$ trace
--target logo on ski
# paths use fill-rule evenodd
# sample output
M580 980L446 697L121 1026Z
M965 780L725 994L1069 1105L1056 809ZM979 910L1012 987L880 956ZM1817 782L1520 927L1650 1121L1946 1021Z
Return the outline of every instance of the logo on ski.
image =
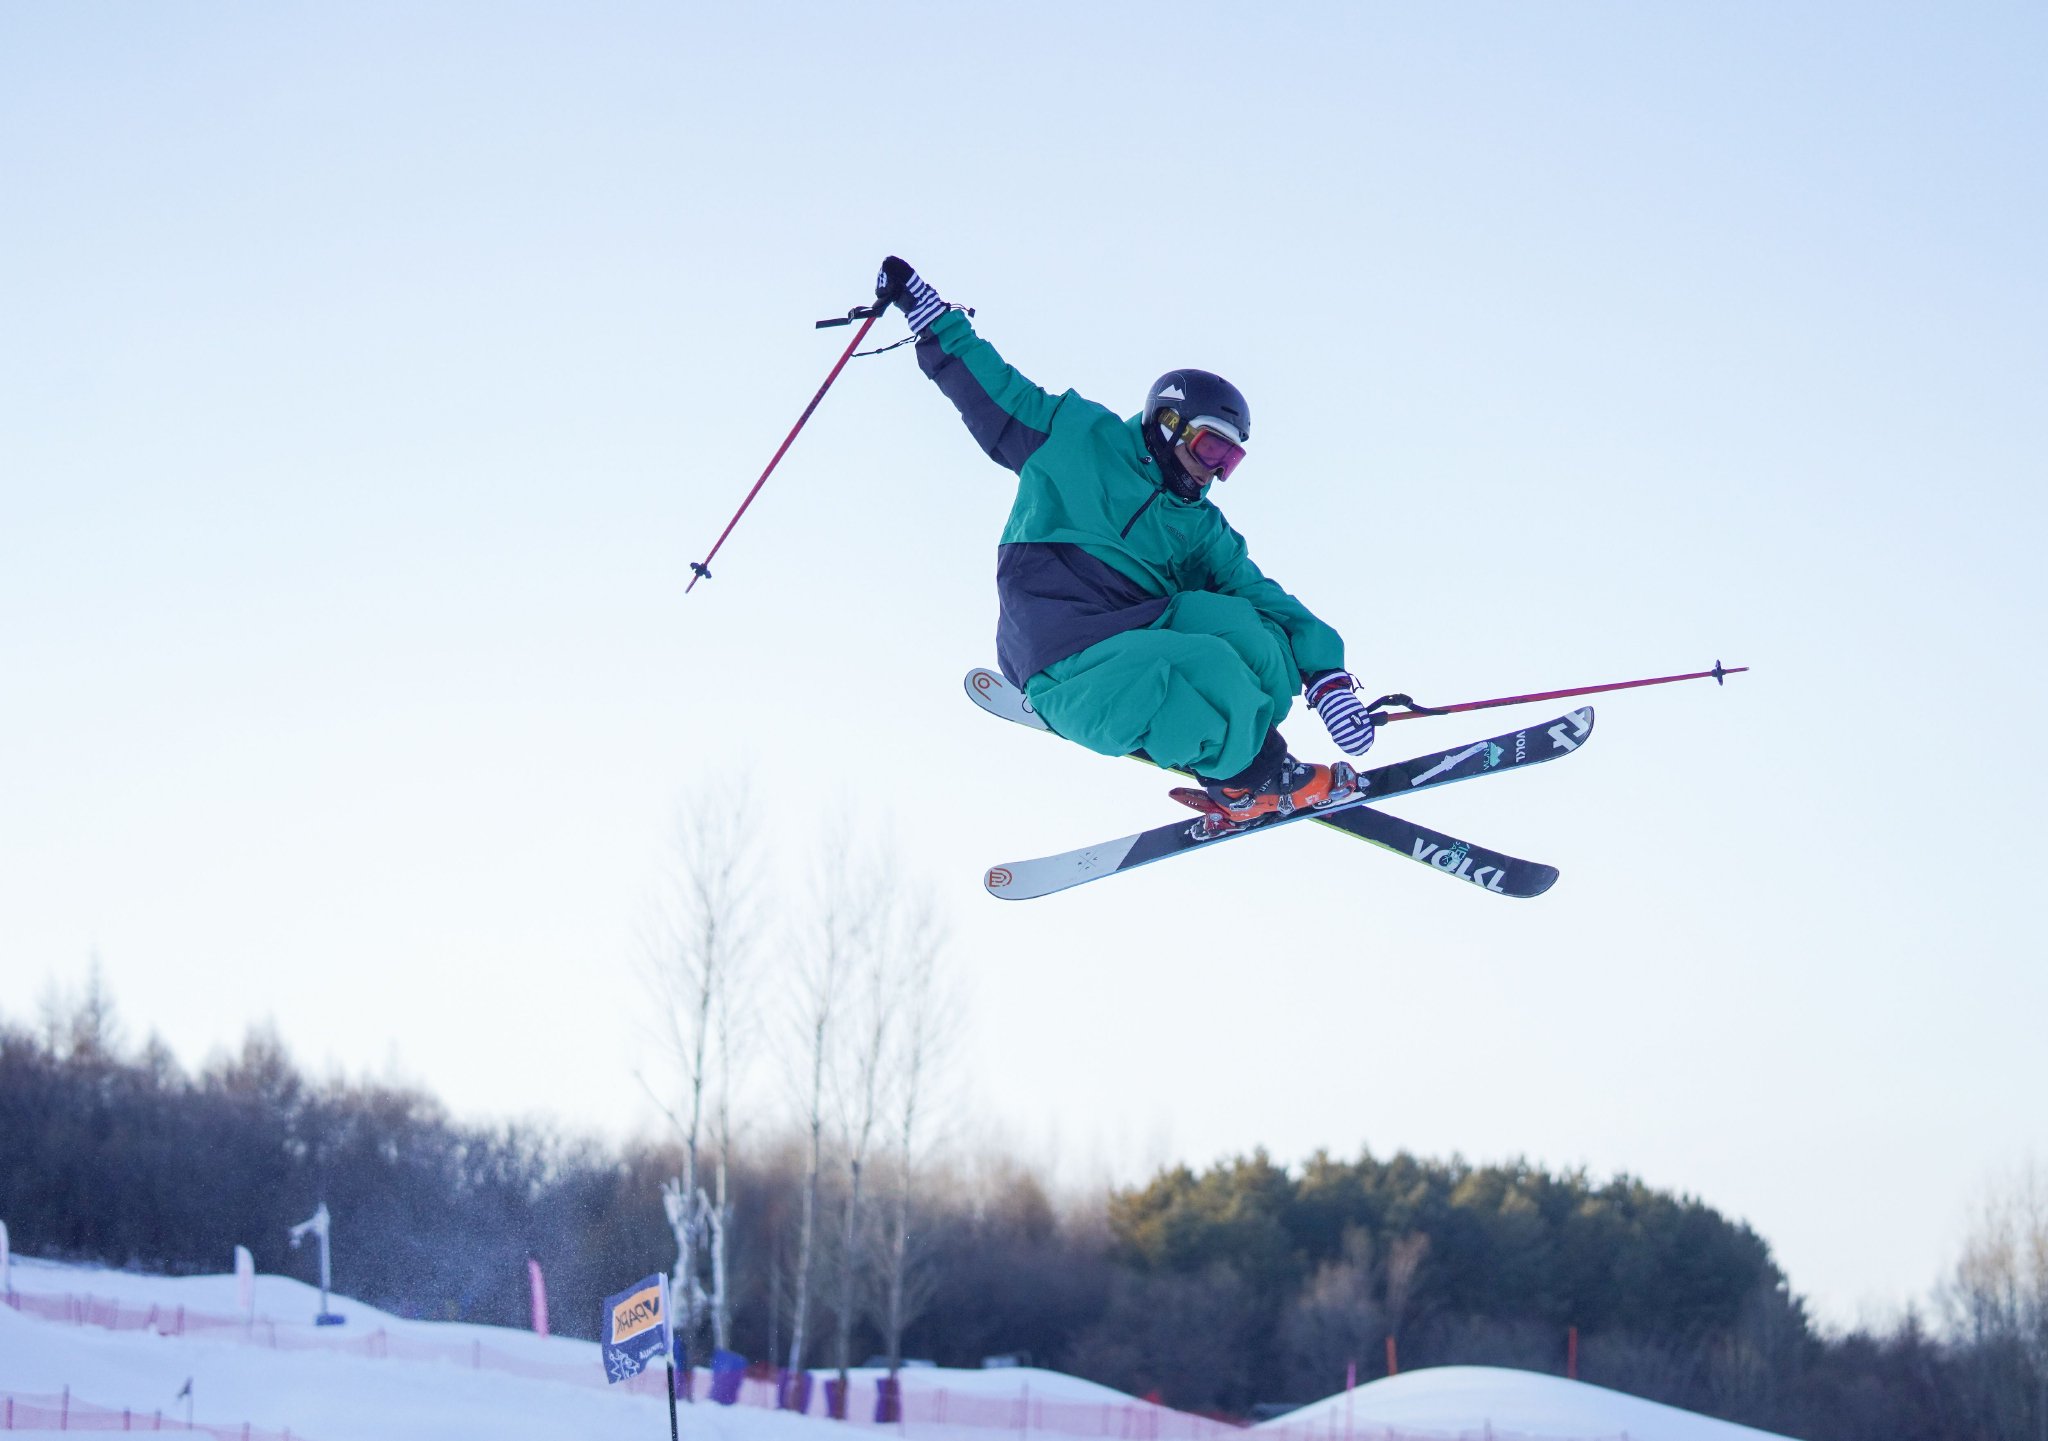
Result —
M1041 730L1051 729L1039 716L1028 696L1021 688L1011 685L1001 674L986 668L975 668L966 673L963 683L967 694L978 706L994 715Z
M988 871L985 884L991 890L1004 888L1012 884L1013 876L1012 871L1005 867L995 867Z
M1564 720L1550 726L1548 731L1553 743L1553 749L1574 750L1590 729L1592 717L1590 710L1582 710L1569 714ZM1566 732L1568 722L1575 734L1569 736Z
M1434 766L1411 779L1410 787L1419 787L1455 769L1464 761L1487 752L1490 747L1490 742L1479 742L1459 751L1447 754Z
M1419 838L1413 843L1412 859L1431 865L1440 871L1497 893L1504 893L1501 868L1489 865L1473 867L1468 842L1459 841L1449 846L1440 846Z

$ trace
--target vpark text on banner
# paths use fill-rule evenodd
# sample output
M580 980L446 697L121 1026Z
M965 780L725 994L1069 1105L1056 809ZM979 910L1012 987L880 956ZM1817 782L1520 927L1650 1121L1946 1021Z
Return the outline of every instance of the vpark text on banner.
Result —
M607 1376L613 1384L637 1374L669 1350L669 1330L666 1276L657 1273L621 1292L605 1298L600 1335Z

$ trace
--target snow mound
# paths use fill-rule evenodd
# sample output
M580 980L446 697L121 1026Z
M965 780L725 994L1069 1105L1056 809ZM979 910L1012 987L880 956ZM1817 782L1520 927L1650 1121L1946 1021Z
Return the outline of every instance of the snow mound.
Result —
M1786 1441L1790 1438L1672 1407L1594 1385L1546 1374L1483 1366L1448 1366L1404 1372L1307 1405L1256 1428L1263 1441L1380 1441L1390 1430L1397 1438L1450 1437L1512 1441L1596 1441Z

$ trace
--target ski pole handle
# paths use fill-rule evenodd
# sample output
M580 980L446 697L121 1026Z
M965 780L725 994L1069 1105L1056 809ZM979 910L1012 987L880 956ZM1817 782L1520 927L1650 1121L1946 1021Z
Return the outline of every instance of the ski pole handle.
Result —
M878 302L868 306L857 306L850 309L846 316L821 320L814 324L815 329L833 328L851 324L854 320L878 318L887 307Z

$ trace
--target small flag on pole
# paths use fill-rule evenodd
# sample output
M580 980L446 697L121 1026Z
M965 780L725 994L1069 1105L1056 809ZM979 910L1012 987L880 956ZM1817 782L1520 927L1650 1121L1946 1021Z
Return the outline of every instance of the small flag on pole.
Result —
M656 1272L630 1288L605 1298L600 1335L602 1354L609 1382L615 1383L637 1374L669 1350L669 1332L666 1277Z
M174 1398L174 1400L185 1399L191 1396L193 1388L193 1378L189 1377Z
M236 1245L234 1255L238 1305L246 1318L253 1317L254 1301L254 1266L252 1253L246 1246Z
M528 1266L531 1300L532 1329L544 1339L550 1334L547 1295L543 1273L537 1258L529 1257Z

